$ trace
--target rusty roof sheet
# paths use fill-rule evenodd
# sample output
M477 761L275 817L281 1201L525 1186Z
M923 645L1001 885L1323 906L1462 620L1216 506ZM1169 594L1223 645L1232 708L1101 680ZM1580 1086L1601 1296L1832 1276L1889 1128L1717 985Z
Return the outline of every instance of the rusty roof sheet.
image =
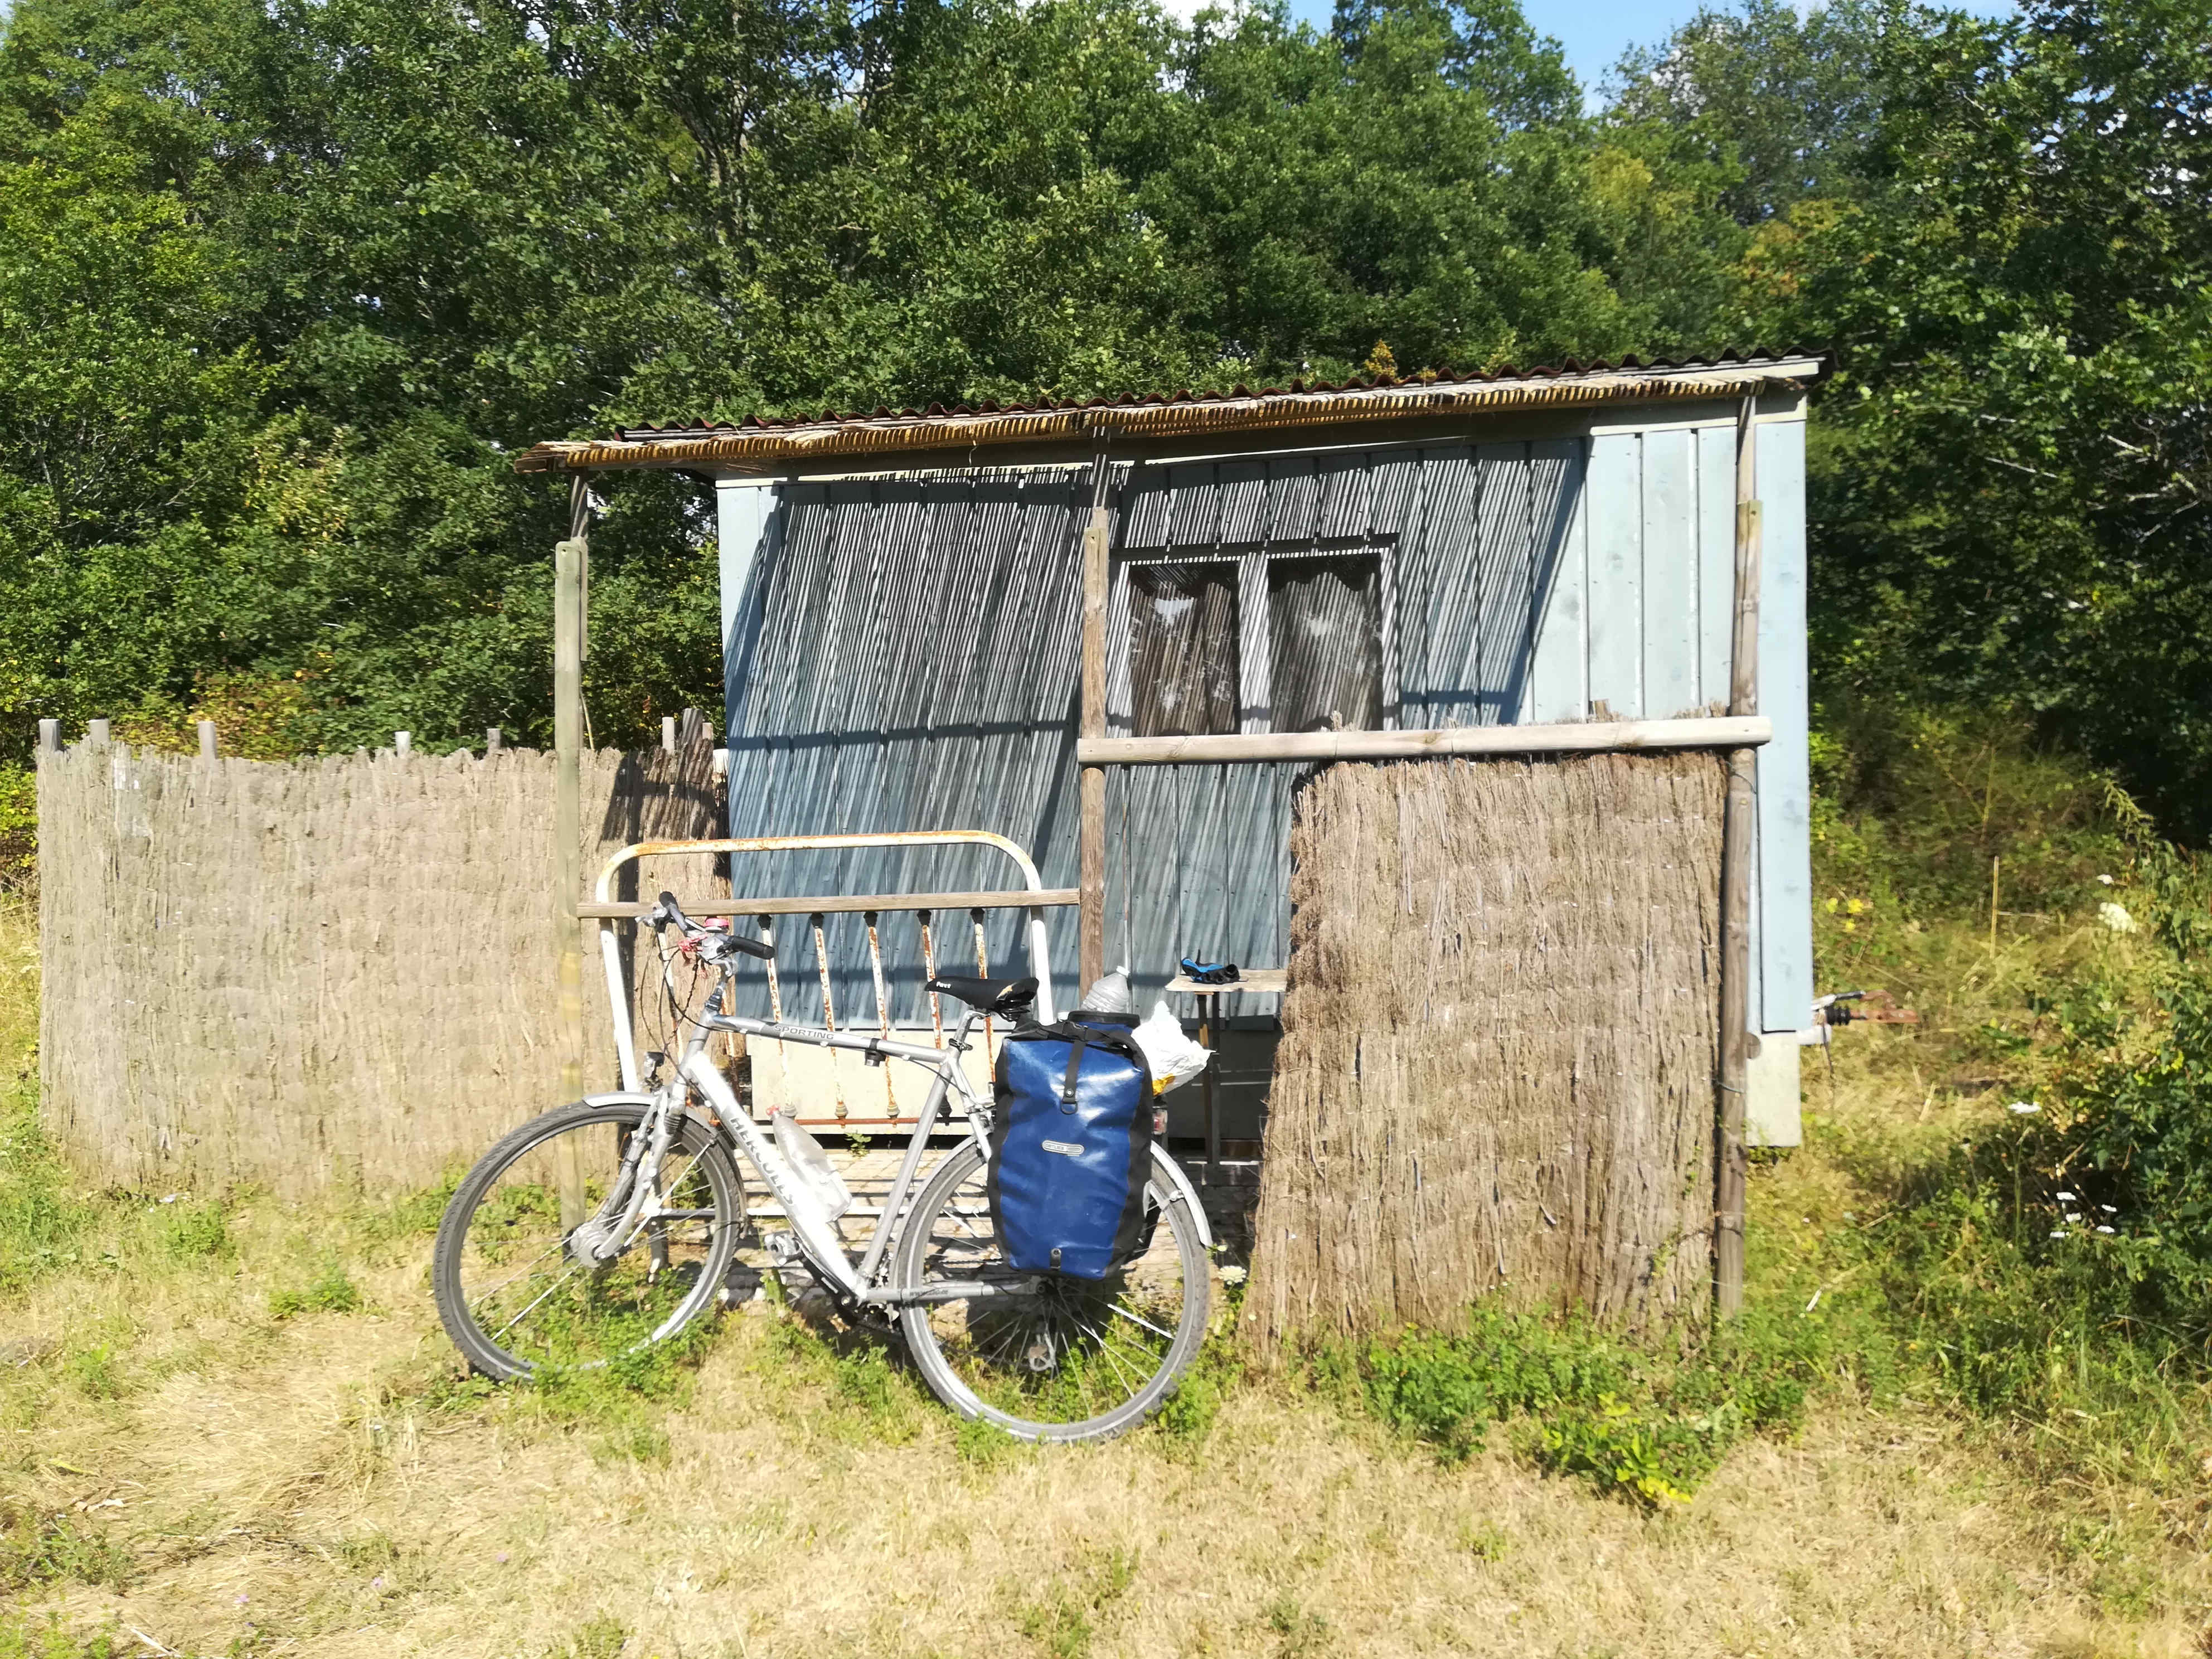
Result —
M760 474L789 463L1120 434L1153 439L1208 437L1395 418L1735 396L1754 389L1807 385L1826 371L1824 353L1760 351L1708 360L1577 363L1459 376L1389 377L1222 392L1181 392L1127 398L890 410L776 418L752 416L738 422L629 428L600 439L541 441L515 459L517 471L538 473L664 467Z

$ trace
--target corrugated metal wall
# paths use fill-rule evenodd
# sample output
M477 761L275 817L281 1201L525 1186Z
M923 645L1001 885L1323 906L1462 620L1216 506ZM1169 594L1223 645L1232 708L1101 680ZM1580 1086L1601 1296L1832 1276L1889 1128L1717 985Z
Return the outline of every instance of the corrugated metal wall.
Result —
M1079 602L1078 475L1055 471L789 486L772 512L757 488L724 491L733 834L954 827L994 829L1031 848L1049 885L1074 884L1073 758ZM1407 728L1586 719L1599 702L1621 718L1688 714L1726 696L1734 525L1733 430L1708 426L1599 432L1595 437L1136 468L1119 480L1115 546L1127 558L1252 559L1272 550L1378 550L1386 562L1385 722ZM1157 987L1185 951L1259 966L1280 964L1286 939L1288 817L1299 767L1118 768L1109 773L1109 957ZM1808 1023L1811 981L1805 716L1802 422L1761 426L1759 490L1766 504L1761 705L1778 729L1761 761L1762 885L1756 952L1765 1029L1790 1030ZM738 892L866 890L1000 884L992 854L787 857L736 872ZM842 933L838 1008L873 1013L873 988L853 949L860 925L830 921ZM1055 979L1073 982L1075 916L1054 915ZM919 977L908 965L894 992L896 1018L920 1018ZM1127 668L1109 678L1112 730L1128 729ZM1012 919L992 939L994 970L1018 970ZM910 923L895 921L891 957L911 963ZM1117 580L1115 636L1127 639L1127 599ZM787 975L811 959L787 949Z
M1076 884L1074 758L1080 599L1075 472L1058 471L796 485L782 491L731 608L728 689L732 834L735 836L951 828L994 830L1030 848L1048 887ZM1004 855L985 848L911 848L847 854L800 853L740 858L731 873L735 895L1018 889L1021 878ZM839 1022L872 1023L876 1009L861 917L828 918ZM927 1021L913 917L886 914L882 921L894 1021ZM787 1014L811 1022L822 1006L804 919L790 918L778 939ZM996 914L988 932L994 972L1025 972L1013 913ZM975 971L971 924L966 915L943 919L942 960L949 971ZM1077 946L1073 911L1052 913L1056 985L1072 984ZM766 994L745 975L760 1010Z

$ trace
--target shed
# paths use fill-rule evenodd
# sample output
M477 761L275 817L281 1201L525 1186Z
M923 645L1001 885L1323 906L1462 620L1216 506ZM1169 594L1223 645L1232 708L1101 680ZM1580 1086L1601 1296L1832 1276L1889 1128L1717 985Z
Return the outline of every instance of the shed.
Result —
M1752 1144L1797 1140L1797 1034L1813 1024L1804 496L1804 407L1819 356L1766 354L1679 363L1598 365L1282 389L627 429L605 440L541 443L519 462L526 471L669 468L712 480L717 495L732 836L980 828L1030 848L1048 886L1082 890L1081 927L1056 927L1052 966L1060 985L1124 963L1147 1005L1186 955L1273 968L1286 951L1289 822L1299 776L1327 755L1618 746L1626 720L1649 743L1723 744L1721 727L1674 728L1723 716L1729 694L1741 445L1751 448L1759 508L1756 708L1772 733L1758 749L1747 1026L1766 1035L1746 1079ZM916 891L998 884L976 851L938 847L832 853L732 871L733 894ZM1226 1133L1253 1138L1263 1104L1275 1000L1248 993L1233 1006ZM830 994L845 1008L867 1001L871 966L853 929L830 939ZM918 963L890 969L897 1018L927 1024ZM793 975L786 1012L817 1015L823 992ZM994 921L994 963L1015 961L1012 914ZM1086 593L1103 605L1089 628L1093 685L1086 705Z

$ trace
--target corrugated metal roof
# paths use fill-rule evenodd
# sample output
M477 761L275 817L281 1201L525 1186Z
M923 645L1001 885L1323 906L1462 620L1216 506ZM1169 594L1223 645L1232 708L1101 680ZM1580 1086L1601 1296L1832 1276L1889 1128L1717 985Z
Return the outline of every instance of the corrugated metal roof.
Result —
M1159 439L1296 428L1376 419L1733 396L1754 387L1809 383L1825 372L1825 354L1762 351L1708 360L1577 363L1459 376L1391 377L1222 392L1181 392L1130 398L876 410L776 419L753 416L740 422L627 428L607 438L543 441L516 459L516 471L526 472L668 467L754 472L775 471L777 463L1082 438L1101 432Z

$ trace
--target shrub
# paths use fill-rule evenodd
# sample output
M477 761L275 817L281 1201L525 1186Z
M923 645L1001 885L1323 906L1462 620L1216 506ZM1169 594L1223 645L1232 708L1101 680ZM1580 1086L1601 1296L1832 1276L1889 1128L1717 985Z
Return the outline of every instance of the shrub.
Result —
M1705 1346L1644 1345L1602 1331L1583 1317L1513 1314L1477 1304L1462 1334L1413 1331L1356 1350L1323 1349L1309 1360L1309 1376L1320 1390L1344 1395L1343 1378L1357 1376L1355 1398L1379 1419L1453 1462L1482 1449L1492 1425L1519 1420L1529 1427L1522 1446L1544 1468L1583 1477L1652 1505L1686 1499L1746 1434L1791 1430L1802 1421L1813 1384L1832 1368L1831 1320L1749 1316L1717 1334Z

